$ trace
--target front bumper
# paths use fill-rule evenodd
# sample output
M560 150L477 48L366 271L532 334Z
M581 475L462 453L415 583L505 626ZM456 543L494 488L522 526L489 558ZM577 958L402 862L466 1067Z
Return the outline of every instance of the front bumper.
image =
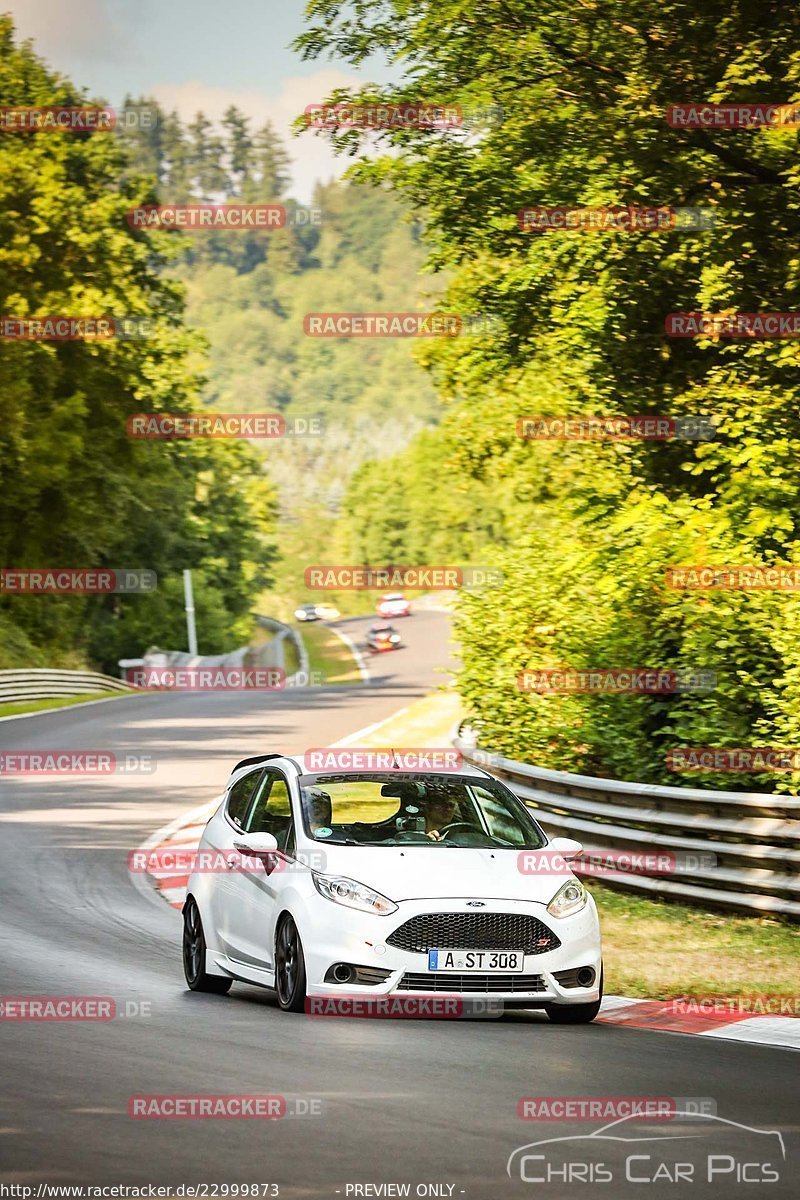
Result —
M429 972L427 952L409 951L387 944L387 938L414 916L436 913L465 914L465 899L401 901L397 913L382 917L345 908L321 897L298 922L305 952L308 994L315 996L404 996L440 994L485 997L532 1007L553 1004L585 1004L599 999L601 967L601 939L596 909L591 896L582 911L565 918L555 918L546 912L546 905L527 901L486 900L482 914L524 914L538 919L556 934L562 945L545 953L525 954L523 971L517 976L459 972ZM337 983L325 978L337 962L390 972L384 981L375 984ZM587 966L594 969L595 978L591 987L563 986L553 974Z

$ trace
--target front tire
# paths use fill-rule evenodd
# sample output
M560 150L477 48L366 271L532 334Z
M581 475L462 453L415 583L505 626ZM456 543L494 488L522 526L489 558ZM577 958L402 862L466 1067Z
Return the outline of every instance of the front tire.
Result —
M545 1006L545 1011L550 1021L557 1024L578 1024L591 1023L599 1013L603 996L603 970L601 966L601 971L599 987L599 998L596 1002L570 1005L557 1005L553 1004Z
M189 898L184 908L183 947L183 961L185 978L189 989L193 991L223 995L228 993L234 981L230 978L208 974L205 969L206 955L206 944L198 906L193 898Z
M281 922L276 935L275 970L276 991L279 1005L282 1010L292 1012L300 1012L304 1010L306 995L306 974L302 944L296 925L292 917L287 914Z

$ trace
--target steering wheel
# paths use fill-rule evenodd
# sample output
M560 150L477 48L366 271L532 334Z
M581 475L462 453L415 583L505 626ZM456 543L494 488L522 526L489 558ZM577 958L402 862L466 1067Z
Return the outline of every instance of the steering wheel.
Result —
M442 835L460 829L483 833L479 826L473 823L465 821L456 821L444 826L437 831Z

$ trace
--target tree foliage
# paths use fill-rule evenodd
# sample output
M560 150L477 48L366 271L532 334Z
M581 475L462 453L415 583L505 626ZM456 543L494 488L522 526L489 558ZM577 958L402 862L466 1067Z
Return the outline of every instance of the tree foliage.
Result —
M425 220L431 265L452 274L443 309L490 312L502 320L502 333L482 340L448 339L428 361L448 411L442 428L393 461L364 469L345 503L349 533L378 559L422 552L490 556L506 571L503 591L464 598L460 628L464 653L462 692L496 748L549 764L652 780L750 788L753 776L674 777L666 772L664 752L670 745L796 745L800 712L796 639L798 604L791 594L673 593L664 584L668 564L800 561L800 480L797 341L668 338L664 320L671 311L797 311L800 305L798 125L674 130L664 118L668 105L690 102L796 102L800 88L799 14L777 0L756 5L716 0L694 9L666 0L583 0L571 7L544 0L533 7L509 0L421 2L312 0L299 48L308 58L327 53L355 64L380 52L404 70L398 87L380 92L383 102L500 106L504 123L484 131L396 128L368 136L341 127L330 136L354 160L354 178L393 188ZM514 687L519 670L553 665L699 667L717 671L720 684L711 695L530 697ZM525 444L515 436L516 419L531 415L703 415L717 426L712 441ZM558 206L700 207L713 213L713 228L643 232L521 231L516 218L521 207ZM393 523L386 482L410 484L409 510ZM379 89L365 86L353 101L376 98ZM376 156L375 139L392 151Z
M151 337L102 341L0 341L0 563L7 568L148 568L157 572L160 587L151 595L98 597L0 596L4 665L30 665L31 657L70 664L84 656L112 671L120 655L138 655L152 641L179 646L184 643L181 569L193 567L201 648L207 652L226 649L241 635L252 598L268 577L275 501L258 459L240 445L192 442L139 442L126 436L126 417L140 411L191 412L199 407L202 380L189 363L203 353L202 342L184 326L182 290L166 273L177 240L169 234L132 231L124 220L127 209L156 200L151 179L131 171L127 149L111 132L7 133L0 143L0 313L14 317L57 315L148 317L155 327ZM0 105L85 105L89 100L69 82L51 73L28 45L16 46L10 19L0 17Z

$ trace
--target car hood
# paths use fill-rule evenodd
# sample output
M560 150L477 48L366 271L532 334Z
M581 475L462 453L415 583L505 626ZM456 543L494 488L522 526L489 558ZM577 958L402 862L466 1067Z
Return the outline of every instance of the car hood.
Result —
M547 904L566 880L574 877L571 872L522 873L518 868L518 851L452 847L346 847L327 844L325 848L325 865L319 868L323 874L341 874L369 886L394 901L433 898L475 898L529 901ZM321 842L314 847L317 853L322 846Z

